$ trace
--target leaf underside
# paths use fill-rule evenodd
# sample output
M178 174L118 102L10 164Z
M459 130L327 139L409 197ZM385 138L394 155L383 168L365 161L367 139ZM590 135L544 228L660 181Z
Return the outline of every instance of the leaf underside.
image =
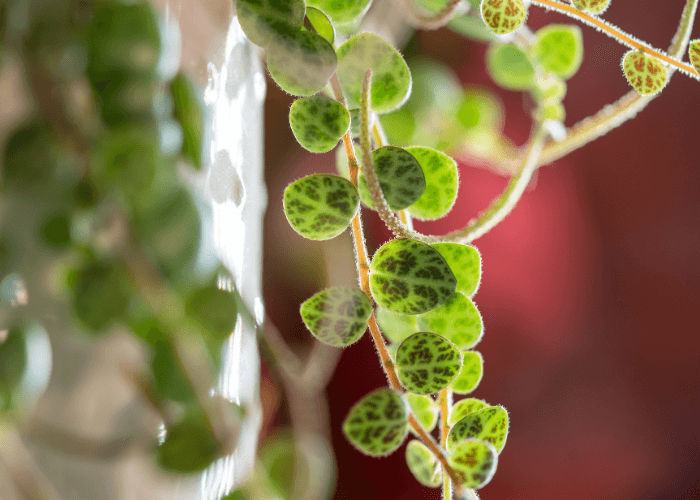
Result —
M437 459L423 443L417 440L411 440L406 447L406 461L409 469L417 481L424 486L434 488L439 487L442 483L442 467Z
M453 449L448 459L450 464L464 487L469 488L478 489L486 485L493 477L497 468L498 454L493 446L488 442L477 439L471 438L462 442Z
M461 442L468 438L477 438L481 440L487 441L492 444L499 454L505 445L509 425L507 411L501 406L492 406L467 415L452 426L447 438L447 449L450 451Z

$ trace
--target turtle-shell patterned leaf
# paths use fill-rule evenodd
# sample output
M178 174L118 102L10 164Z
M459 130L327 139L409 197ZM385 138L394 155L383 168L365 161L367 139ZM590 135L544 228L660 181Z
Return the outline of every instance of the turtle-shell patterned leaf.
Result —
M462 442L453 449L448 459L448 461L458 477L462 486L467 488L478 489L486 485L493 477L497 468L498 454L493 445L486 441L471 438Z
M660 92L666 84L667 80L667 71L663 64L658 59L648 56L641 52L632 50L627 53L623 60L623 71L630 85L642 95L651 95Z
M489 406L485 401L474 398L466 398L455 403L450 414L448 424L451 426L469 414L473 413Z
M309 96L320 92L334 73L337 65L337 57L332 45L320 35L306 31L300 31L293 33L279 35L270 42L267 48L267 66L271 76L284 91L297 96Z
M585 11L589 13L597 15L603 13L607 8L612 0L572 0L572 4L579 10Z
M696 72L700 75L700 39L690 42L688 52L689 50L689 56L690 60L694 67Z
M316 7L328 15L333 22L337 24L344 24L350 22L366 13L372 0L307 0L307 5Z
M439 407L435 401L430 396L408 393L405 396L411 410L411 411L424 429L429 432L432 431L437 423ZM409 431L413 432L412 427Z
M375 310L375 317L380 327L383 334L393 343L400 343L410 335L419 331L417 324L417 316L395 313L387 310L378 305Z
M371 456L385 456L396 450L402 443L407 433L408 421L408 415L405 402L400 394L388 388L376 390L367 395L354 405L343 424L343 432L348 440L360 451Z
M325 174L316 174L305 177L294 182L287 187L284 194L284 210L288 220L293 229L302 236L314 240L325 240L337 236L345 230L359 209L359 195L355 187L347 180L337 176Z
M332 150L347 131L350 123L350 116L346 108L336 100L321 95L297 99L291 106L289 118L291 130L300 145L309 151L316 153L324 153Z
M332 45L335 43L335 27L327 15L319 9L313 7L307 6L306 15L314 30Z
M424 486L434 488L439 487L442 483L442 468L438 460L423 443L417 440L411 440L406 447L406 461L409 469L417 481Z
M392 211L402 210L414 204L425 191L426 183L422 168L418 160L406 150L395 146L386 146L373 150L372 156L375 169L380 186L388 205ZM369 207L374 209L374 204L369 194L364 173L359 178L361 199Z
M306 326L317 339L326 344L338 347L345 347L357 341L367 329L367 322L372 312L371 303L365 294L359 288L341 287L333 287L318 293L307 300L301 306L301 316Z
M362 33L349 39L337 49L338 63L337 74L349 108L356 108L360 106L362 85L365 73L371 68L373 72L370 103L372 111L379 113L387 113L401 106L409 96L412 83L409 69L403 58L393 46L377 35L370 33Z
M456 394L468 394L475 390L481 381L483 376L483 357L479 352L473 351L468 351L463 353L463 363L462 368L459 374L451 384L450 387Z
M522 0L483 0L481 4L481 12L482 18L487 26L497 35L501 35L513 32L524 23L527 15L527 8Z
M448 435L446 444L448 451L452 450L461 442L469 438L476 438L487 441L493 445L498 453L501 452L505 444L508 432L509 424L507 412L502 406L491 406L467 415L452 426Z
M456 279L445 260L438 251L425 243L408 239L395 239L385 244L377 250L370 266L370 287L372 295L378 304L388 310L402 314L421 314L437 307L449 300L456 288Z
M453 344L443 337L429 332L420 332L410 336L402 342L398 349L395 362L398 368L398 377L400 382L408 391L418 394L430 394L435 393L448 386L453 379L458 375L462 365L462 355Z
M456 200L459 183L457 165L453 159L441 152L427 147L412 146L405 149L417 159L423 171L426 182L426 188L421 197L407 209L413 217L422 220L434 220L445 216L452 208Z
M305 5L303 0L236 0L235 7L237 11L237 17L243 31L250 40L255 44L266 48L277 35L292 33L300 30L303 25L305 13Z
M478 289L481 279L481 274L482 262L480 253L475 247L456 243L445 242L443 243L437 243L432 245L446 260L457 280L457 291L462 293L468 297L472 297Z
M464 351L474 347L481 339L483 335L483 324L481 316L474 303L467 297L457 291L447 302L432 310L422 314L418 318L418 325L420 329L434 332L445 337L457 346L459 350Z

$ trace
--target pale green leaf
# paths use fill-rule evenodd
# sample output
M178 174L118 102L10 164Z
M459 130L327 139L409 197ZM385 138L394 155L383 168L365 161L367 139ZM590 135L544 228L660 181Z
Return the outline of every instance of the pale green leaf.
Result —
M486 485L493 477L497 468L498 454L493 445L486 441L472 438L463 441L452 450L448 460L463 486L467 488L478 489Z
M532 48L534 55L547 72L551 72L562 78L567 79L574 75L580 67L583 57L583 41L580 27L573 25L549 25L535 32L536 40Z
M393 146L386 146L373 150L372 157L376 173L386 201L392 211L402 210L412 205L419 199L426 189L425 177L421 166L416 158L406 150ZM369 193L365 177L361 173L359 183L362 201L369 207L374 209L374 205Z
M318 293L304 302L301 306L301 316L306 326L317 339L326 344L338 347L345 347L357 341L366 330L368 321L372 311L371 304L368 298L359 288L339 287L333 287Z
M332 46L335 41L335 27L327 15L323 12L315 7L307 6L306 12L306 16L314 29L315 29L317 33L327 40Z
M443 242L445 243L437 243L432 245L445 259L457 280L457 291L462 293L471 298L476 292L479 286L481 278L481 256L478 250L472 246L455 243Z
M421 220L434 220L445 216L452 208L456 199L459 182L456 162L451 158L443 153L427 147L414 146L405 149L417 159L423 170L426 182L426 188L423 194L408 210L414 218Z
M504 44L500 43L496 43L489 48L486 58L488 72L495 83L504 88L511 90L525 90L533 87L535 80L535 72L534 67L527 54L520 48L512 43Z
M666 84L667 80L667 71L663 64L660 60L637 51L631 50L624 55L623 64L623 71L630 85L642 95L652 95L661 91Z
M493 445L499 454L505 445L509 425L507 411L501 406L491 406L467 415L453 425L447 437L447 447L448 451L452 451L459 443L469 438L476 438L487 441Z
M400 343L411 334L416 333L419 329L417 323L417 316L404 314L395 313L387 310L380 306L376 306L375 317L382 331L389 340L393 343Z
M476 389L483 376L483 357L479 352L471 351L463 352L463 365L459 374L451 384L450 387L456 394L467 394Z
M333 23L342 24L348 23L365 14L371 3L371 0L307 0L307 5L316 7L328 15Z
M187 314L195 319L213 335L220 340L227 338L233 332L235 324L237 320L237 304L236 299L233 293L219 289L214 286L210 286L198 290L194 292L186 299L185 310Z
M459 350L464 351L473 347L480 341L483 334L483 324L481 316L474 303L467 297L461 293L457 292L446 302L434 309L418 316L418 325L420 329L434 332L445 337L457 346Z
M700 75L700 40L693 40L689 45L689 50L688 48L689 56L690 60L694 67L696 72Z
M401 343L397 352L395 362L398 368L398 377L400 382L408 391L418 394L432 394L438 392L449 385L459 373L462 365L462 355L452 343L439 335L428 332L420 332L410 336Z
M345 230L359 209L359 195L355 187L347 180L337 176L322 174L317 174L302 178L294 182L287 187L284 194L284 210L290 224L295 231L306 238L314 240L325 240L337 236Z
M495 41L496 35L487 27L482 18L470 15L469 13L463 14L456 13L448 24L448 28L457 33L467 38L478 41L485 42Z
M598 15L604 12L610 4L611 0L572 0L572 3L577 9Z
M287 34L295 32L302 28L305 14L304 0L237 0L234 4L237 11L237 17L243 31L252 42L262 47L267 47L273 38L281 34Z
M483 0L481 4L481 15L486 25L496 34L501 35L513 32L523 24L527 15L527 8L522 0Z
M423 428L428 432L432 431L437 423L439 408L437 404L430 396L408 393L405 396L413 413ZM413 432L413 428L409 430Z
M420 314L435 308L447 301L453 295L456 288L456 280L448 265L438 251L426 244L414 240L404 239L395 239L385 244L376 251L370 266L370 287L372 295L377 303L390 311L406 314Z
M385 388L376 390L367 395L354 405L343 424L343 432L352 445L362 452L372 456L385 456L398 449L407 434L408 416L404 400L400 394L390 389Z
M448 423L451 427L457 422L469 414L473 413L489 406L485 401L474 398L466 398L455 403L450 414Z
M292 131L299 144L309 151L316 153L324 153L332 150L347 131L350 123L350 117L346 108L336 100L321 95L298 99L291 105L289 120Z
M434 488L439 487L442 483L442 468L438 460L423 443L417 440L411 440L406 447L406 461L409 469L417 481L424 486Z

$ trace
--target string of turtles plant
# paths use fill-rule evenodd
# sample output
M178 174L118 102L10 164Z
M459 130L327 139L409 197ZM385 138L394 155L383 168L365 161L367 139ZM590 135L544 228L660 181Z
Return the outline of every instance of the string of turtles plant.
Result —
M335 287L319 292L301 305L301 317L318 341L344 348L359 340L368 327L390 386L372 391L351 408L343 424L343 433L355 448L371 456L385 456L399 449L410 430L415 437L406 446L406 461L416 480L428 487L443 487L443 498L476 498L476 491L492 479L510 427L506 409L469 397L453 403L453 395L469 395L482 379L483 359L473 348L483 337L482 319L472 299L481 281L481 259L478 250L468 244L492 228L513 209L532 176L552 135L565 142L563 129L565 81L575 74L582 62L582 34L576 25L550 25L532 34L524 24L528 10L523 0L472 0L468 3L438 0L401 3L414 25L431 29L446 25L455 15L467 20L469 6L478 10L481 26L463 22L456 30L471 34L485 26L494 34L480 36L493 42L487 59L493 80L506 88L529 91L534 101L532 135L518 157L519 168L500 197L477 218L458 231L440 237L414 232L411 219L436 220L446 215L455 203L459 182L456 162L442 151L423 146L400 147L387 142L382 123L408 100L412 84L411 70L397 49L376 34L357 31L358 20L368 9L370 0L337 2L330 0L237 0L238 21L249 39L266 50L269 74L283 90L299 98L290 106L289 123L299 145L314 153L330 152L343 140L337 174L313 174L295 181L284 190L284 210L291 227L303 237L317 241L334 238L350 227L354 242L359 288ZM556 0L531 0L531 4L558 11L597 28L632 49L623 56L622 71L633 89L644 97L661 92L675 69L697 79L700 68L700 39L689 44L690 65L678 58L687 48L698 0L688 0L669 54L644 44L600 18L610 0L572 0L573 6ZM362 204L375 211L398 238L383 244L369 261L359 212ZM628 118L633 105L625 101L603 119L594 118L598 129L608 130ZM570 151L590 140L590 136L565 146ZM439 444L431 434L439 421ZM519 58L524 64L512 65Z

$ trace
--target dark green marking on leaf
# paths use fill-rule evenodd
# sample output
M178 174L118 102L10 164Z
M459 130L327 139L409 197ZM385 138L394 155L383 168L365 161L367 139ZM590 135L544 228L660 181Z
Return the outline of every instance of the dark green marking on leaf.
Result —
M546 71L553 73L562 78L567 79L574 75L580 67L583 57L583 41L580 27L573 25L549 25L536 32L536 41L533 47L533 52Z
M486 25L496 34L501 35L513 32L523 24L527 15L527 8L522 0L483 0L481 4L481 15Z
M483 335L483 322L480 314L474 303L462 293L456 292L447 302L432 310L422 314L418 318L418 326L423 330L431 331L443 336L456 345L460 351L464 351L474 347L481 339Z
M294 135L300 145L309 151L316 153L324 153L332 150L347 131L350 124L350 117L346 108L336 100L321 95L297 99L291 106L289 118L291 128Z
M406 461L409 469L417 481L424 486L434 488L439 487L442 483L442 467L437 459L423 443L417 440L411 440L406 447Z
M412 205L421 197L425 190L426 184L424 173L417 159L405 149L393 146L386 146L374 150L372 154L375 170L385 198L391 210L396 211L402 210ZM368 190L365 177L361 173L359 182L362 200L368 207L375 209Z
M236 5L238 20L246 36L255 44L266 48L275 37L281 34L287 34L297 32L302 28L305 14L304 0L237 0Z
M184 473L200 471L210 465L217 457L220 451L220 447L206 421L202 415L196 414L187 416L168 430L164 441L157 449L157 461L166 470Z
M345 230L359 209L359 195L356 188L347 180L337 176L325 174L316 174L305 177L294 182L287 187L284 194L284 206L285 214L292 228L302 236L314 240L325 240L337 236Z
M433 394L448 386L458 374L462 365L462 355L452 343L439 335L428 332L420 332L410 336L402 342L398 349L395 362L398 368L398 377L401 383L408 391L418 394Z
M132 292L131 286L125 271L118 263L97 263L87 267L80 272L75 286L74 309L76 315L86 327L93 331L101 330L108 326L114 321L122 317L126 312Z
M335 41L335 27L327 15L322 11L314 7L307 6L306 12L306 16L314 29L315 29L317 33L327 40L332 46Z
M372 312L371 303L365 294L359 288L341 287L333 287L318 293L304 302L301 306L301 316L306 326L317 339L326 344L338 347L344 347L358 341L367 328L367 322Z
M432 245L445 259L457 280L457 291L462 293L468 297L472 297L478 289L481 279L481 256L478 250L472 246L446 242Z
M428 432L432 431L437 423L438 417L439 407L431 397L426 395L420 395L411 393L407 393L405 396L413 413L423 428ZM413 433L413 428L409 430Z
M412 205L408 209L412 216L420 220L434 220L445 216L452 208L456 199L459 182L457 164L453 159L441 152L427 147L414 146L405 149L416 158L420 164L426 180L426 188L422 196Z
M456 279L444 259L437 250L426 244L411 239L396 239L385 244L376 251L370 266L370 287L372 295L378 304L388 310L402 314L421 314L435 308L449 300L456 288Z
M498 454L493 446L488 442L473 438L465 440L455 447L448 458L449 462L459 479L462 486L467 488L478 489L486 485L493 477L497 468Z
M505 89L514 90L525 90L529 89L534 85L535 77L535 70L532 62L524 50L512 43L495 43L489 48L486 58L487 68L490 76L494 82Z
M386 113L400 107L406 100L410 93L412 83L409 69L403 58L393 46L377 35L370 33L363 33L350 38L337 49L338 61L338 77L343 91L346 97L349 108L356 108L360 106L362 82L366 71L371 68L373 72L371 87L371 109L377 113Z
M690 42L688 50L690 60L694 67L696 72L700 75L700 40L695 40Z
M451 426L466 416L489 406L485 401L474 398L466 398L455 403L450 414L448 423Z
M336 54L331 44L321 36L315 33L304 31L299 31L294 33L279 35L271 41L267 48L267 66L271 76L284 91L297 96L309 96L320 92L325 86L336 70L337 62Z
M203 129L203 118L202 105L199 99L193 83L183 73L178 73L171 83L170 89L173 97L174 107L173 112L182 129L184 139L182 149L183 155L190 160L196 169L201 169L201 156Z
M452 451L459 443L469 438L476 438L487 441L493 445L498 453L501 452L505 444L508 432L509 424L507 412L502 406L491 406L467 415L452 426L447 438L447 447L448 451Z
M467 394L476 389L483 376L483 357L479 352L473 351L468 351L463 353L463 363L462 368L459 374L451 384L450 387L456 394Z
M385 456L396 450L401 444L407 434L408 416L404 400L400 394L390 389L385 388L376 390L367 395L352 407L343 424L343 432L352 445L362 452L372 456Z
M606 10L609 5L611 0L572 0L572 4L578 9L584 11L597 15L602 13Z
M623 71L630 85L642 95L652 95L657 93L663 89L667 81L667 71L662 62L654 57L648 56L644 53L632 50L626 53L623 60Z
M417 321L417 317L414 315L400 314L389 311L378 305L375 311L375 317L383 333L392 343L400 343L410 335L419 331Z
M219 289L214 286L209 286L194 292L186 299L185 310L188 315L194 318L212 334L217 340L224 340L233 332L237 318L237 305L236 298L233 293Z
M316 7L328 15L333 22L338 24L342 24L350 22L359 17L365 14L370 5L371 0L308 0L306 5Z

